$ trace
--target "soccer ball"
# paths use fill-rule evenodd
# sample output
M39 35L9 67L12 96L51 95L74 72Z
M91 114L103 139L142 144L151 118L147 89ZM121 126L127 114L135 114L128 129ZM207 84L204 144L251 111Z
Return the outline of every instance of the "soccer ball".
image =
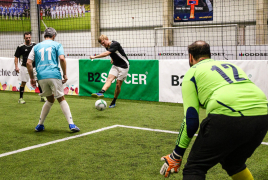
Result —
M101 99L100 99L95 102L95 106L97 110L102 111L106 109L107 105L106 101L105 101Z

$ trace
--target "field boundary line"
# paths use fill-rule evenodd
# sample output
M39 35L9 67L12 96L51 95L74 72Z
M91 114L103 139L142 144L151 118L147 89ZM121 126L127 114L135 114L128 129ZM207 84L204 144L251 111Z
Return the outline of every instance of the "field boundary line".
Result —
M73 139L84 136L92 134L103 131L114 128L115 128L119 125L112 125L114 126L110 126L103 128L91 131L86 133L80 134L73 136L71 136L69 137L56 140L45 143L32 146L24 148L9 152L1 154L0 153L0 158L6 156L14 154L21 152L27 151L33 149L34 149L45 146L53 144L60 142L66 141L72 139Z
M180 132L172 131L164 130L156 129L146 128L131 126L121 125L117 125L117 127L120 127L134 129L143 130L157 132L161 132L174 134L178 134Z
M155 129L139 127L122 125L114 125L110 126L102 128L85 133L60 139L52 141L46 143L40 144L35 145L24 148L9 152L0 154L0 158L3 157L14 154L26 151L53 144L65 141L76 138L85 136L103 131L111 129L118 127L133 129L149 131L155 132L168 133L172 134L176 134L180 133L176 131L163 130L159 129ZM260 144L267 145L268 145L268 142L263 142ZM194 135L197 136L197 134Z
M131 126L121 125L117 125L117 127L121 127L133 129L145 130L149 131L158 132L162 132L174 134L179 134L179 132L173 131L164 130L156 129L146 128ZM260 144L267 145L268 145L268 142L263 142ZM197 134L193 135L196 136L197 136Z

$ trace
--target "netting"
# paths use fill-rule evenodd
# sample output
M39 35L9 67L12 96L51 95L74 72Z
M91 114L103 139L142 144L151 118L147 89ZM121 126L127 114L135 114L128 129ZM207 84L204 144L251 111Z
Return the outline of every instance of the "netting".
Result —
M267 25L268 13L268 0L197 0L193 1L187 0L61 0L43 0L41 5L37 5L35 0L0 0L0 10L1 14L0 27L0 57L14 57L14 53L16 48L19 44L24 42L23 33L27 31L32 31L32 41L39 42L43 40L43 32L46 26L55 28L58 33L56 40L62 44L65 50L66 57L71 58L89 58L89 55L99 54L106 50L97 42L97 38L102 34L107 35L110 40L115 40L119 42L125 50L130 59L188 59L187 46L197 40L206 40L211 46L213 59L227 59L231 60L240 59L267 59L268 41L268 29Z

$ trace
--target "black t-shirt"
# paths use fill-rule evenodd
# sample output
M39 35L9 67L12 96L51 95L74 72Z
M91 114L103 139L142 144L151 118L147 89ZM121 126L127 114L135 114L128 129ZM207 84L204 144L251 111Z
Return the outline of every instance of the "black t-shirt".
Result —
M35 47L36 43L32 42L29 46L24 44L24 43L18 46L17 48L14 56L18 58L20 58L18 59L23 62L22 63L21 65L26 67L26 63L27 63L28 56L34 45ZM33 67L35 67L35 62L33 62Z
M129 67L129 62L128 58L125 53L123 49L120 44L116 41L112 41L110 47L108 48L106 48L106 50L111 52L110 57L111 57L113 61L113 65L123 68L125 68L125 69Z

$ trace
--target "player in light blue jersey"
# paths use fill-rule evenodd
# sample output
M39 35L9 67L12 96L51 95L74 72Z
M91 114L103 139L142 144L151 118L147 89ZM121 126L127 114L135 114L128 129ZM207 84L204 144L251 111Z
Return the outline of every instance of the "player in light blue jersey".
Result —
M28 57L27 63L27 67L31 80L31 84L34 88L36 85L36 81L33 75L33 63L35 61L38 80L39 83L42 88L43 92L41 95L47 97L47 100L42 109L38 125L36 126L35 131L44 131L44 122L56 98L60 104L62 110L69 124L70 131L77 132L81 130L73 123L73 121L69 106L64 96L63 85L68 79L66 71L66 62L63 48L61 44L54 41L55 37L56 37L57 33L55 29L49 27L45 30L44 35L45 41L37 44L31 51ZM59 59L60 63L63 73L63 81L59 66Z
M9 15L9 19L12 20L13 18L13 12L12 7L9 7L8 10Z
M3 5L0 5L0 14L2 20L3 18L4 9L3 11L4 8L1 6Z
M23 7L19 7L21 8L18 8L18 19L21 20L22 18L23 11Z
M6 5L3 9L4 15L4 17L7 21L8 13L7 8Z

